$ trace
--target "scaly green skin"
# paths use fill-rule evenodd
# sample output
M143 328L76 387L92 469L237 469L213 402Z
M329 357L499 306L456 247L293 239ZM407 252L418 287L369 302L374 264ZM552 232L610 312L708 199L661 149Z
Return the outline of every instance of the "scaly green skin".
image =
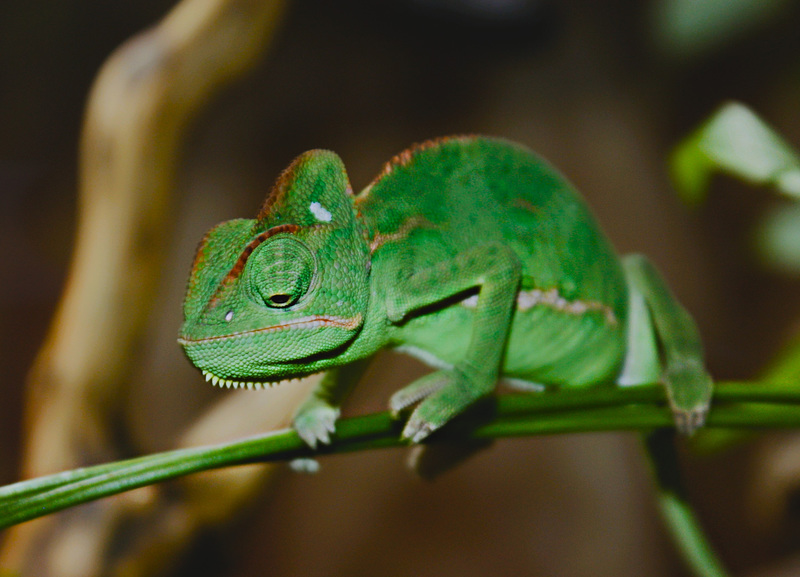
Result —
M679 427L688 433L701 425L711 397L711 382L702 365L702 347L694 324L643 256L619 260L578 194L556 171L525 148L503 140L462 136L426 143L399 154L364 192L353 196L342 161L333 152L317 150L304 153L281 175L255 220L232 220L212 229L201 244L192 271L184 307L185 319L180 340L190 360L216 384L250 387L327 370L326 378L295 415L295 427L308 443L327 442L338 415L338 405L375 351L396 346L440 369L399 390L389 402L395 414L418 402L405 427L404 436L418 442L493 389L500 377L527 388L588 386L615 381L624 386L664 377Z

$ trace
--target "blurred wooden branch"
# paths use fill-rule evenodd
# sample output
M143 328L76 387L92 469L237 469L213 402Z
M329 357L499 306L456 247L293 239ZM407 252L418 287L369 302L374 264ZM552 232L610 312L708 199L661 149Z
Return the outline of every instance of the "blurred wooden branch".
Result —
M68 282L50 331L29 378L23 475L29 477L121 457L125 435L122 406L126 397L132 357L142 336L143 325L152 304L161 258L168 240L170 198L185 128L219 90L242 75L256 62L271 39L285 7L281 0L183 0L156 26L129 40L110 56L97 77L88 102L81 146L79 228ZM20 526L8 535L0 559L3 567L27 575L143 575L174 558L179 550L168 547L186 539L208 515L186 516L187 504L169 503L169 510L159 508L162 527L153 527L151 539L167 530L181 537L159 544L160 552L148 561L120 560L114 568L105 554L124 524L124 511L150 512L160 497L151 489L82 511ZM285 424L287 407L278 405L273 420ZM240 495L241 481L232 488ZM231 507L240 499L228 499Z

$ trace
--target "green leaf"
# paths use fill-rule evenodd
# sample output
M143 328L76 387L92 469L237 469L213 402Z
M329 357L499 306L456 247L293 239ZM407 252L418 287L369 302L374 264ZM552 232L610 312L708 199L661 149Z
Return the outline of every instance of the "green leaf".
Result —
M679 57L692 56L710 52L777 18L789 4L786 0L657 0L652 6L653 22L653 38L660 49L666 54Z
M800 199L800 159L793 149L773 130L747 107L739 103L732 102L722 106L712 117L677 147L671 158L672 177L679 193L689 203L696 204L702 201L707 193L710 178L714 172L721 172L756 185L770 185L789 197Z
M793 203L786 206L776 207L762 217L756 232L756 239L759 251L768 265L785 273L796 275L800 274L800 203Z

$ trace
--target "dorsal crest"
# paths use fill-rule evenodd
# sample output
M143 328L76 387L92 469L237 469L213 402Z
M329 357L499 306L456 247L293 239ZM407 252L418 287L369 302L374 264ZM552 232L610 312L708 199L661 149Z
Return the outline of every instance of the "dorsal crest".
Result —
M380 173L375 179L375 182L390 174L396 169L410 164L416 155L426 150L437 147L447 143L471 140L476 137L472 135L456 135L432 139L415 144L397 154L389 161L384 165Z

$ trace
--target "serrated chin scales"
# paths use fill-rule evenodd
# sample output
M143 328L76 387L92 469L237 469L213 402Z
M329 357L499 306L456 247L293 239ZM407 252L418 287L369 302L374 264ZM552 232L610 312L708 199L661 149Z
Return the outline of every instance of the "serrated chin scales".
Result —
M296 381L300 379L288 379L280 381L269 382L243 381L238 381L230 379L224 379L212 374L211 372L204 370L202 372L207 382L211 382L213 385L221 387L237 389L247 389L252 390L270 388L286 382Z

